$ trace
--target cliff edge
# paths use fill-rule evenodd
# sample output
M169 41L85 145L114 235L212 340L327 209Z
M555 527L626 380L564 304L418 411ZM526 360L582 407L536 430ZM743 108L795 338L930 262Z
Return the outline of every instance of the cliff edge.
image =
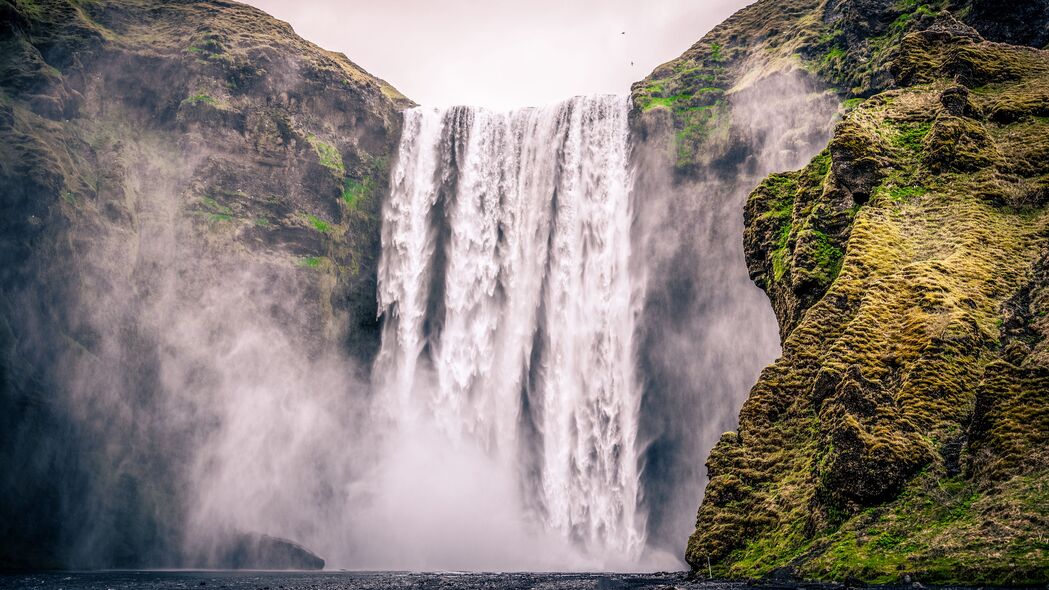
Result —
M728 162L742 166L755 155L733 132L742 125L732 99L764 79L793 70L840 97L840 117L827 147L800 171L771 175L746 202L744 244L752 280L768 294L780 325L783 356L764 370L740 412L738 430L724 434L707 459L709 481L686 556L696 575L746 577L1021 584L1049 580L1044 532L1049 524L1049 454L1049 379L1047 286L1049 177L1049 54L1045 50L1046 3L1024 1L1008 7L986 3L846 1L757 3L733 17L685 54L634 87L635 104L642 120L658 112L673 133L667 144L678 178L701 175Z

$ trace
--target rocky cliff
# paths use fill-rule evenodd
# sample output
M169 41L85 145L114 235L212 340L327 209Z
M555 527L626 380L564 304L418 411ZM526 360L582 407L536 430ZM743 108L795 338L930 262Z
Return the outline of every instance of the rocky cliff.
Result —
M780 325L783 356L764 370L740 412L738 430L724 434L707 461L709 481L686 556L695 572L735 577L765 576L888 581L1044 582L1049 576L1044 532L1049 524L1046 442L1049 431L1049 367L1046 363L1047 172L1049 53L1043 50L1049 6L1044 3L839 1L759 2L725 22L681 58L660 68L633 90L640 121L661 118L674 131L667 148L677 179L741 165L753 157L733 99L762 81L791 71L840 96L842 115L825 150L799 171L769 176L748 198L745 208L745 251L752 278L768 295Z
M229 541L212 539L207 551L186 546L190 477L207 478L209 462L192 463L193 452L230 421L219 412L224 401L210 397L223 381L260 382L245 392L256 406L266 403L260 389L289 378L288 389L311 387L318 375L288 376L294 354L304 370L320 357L346 357L341 371L366 370L378 346L375 294L381 200L399 133L400 110L411 102L346 59L301 40L289 26L247 6L220 0L150 1L0 0L0 466L0 566L62 566L225 565L212 557L233 552L254 564L233 530ZM247 345L269 361L234 374L234 355ZM234 340L249 325L257 329L255 342Z

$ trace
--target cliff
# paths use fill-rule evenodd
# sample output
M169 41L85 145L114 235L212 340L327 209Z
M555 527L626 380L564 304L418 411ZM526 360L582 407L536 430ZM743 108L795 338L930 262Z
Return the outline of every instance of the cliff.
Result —
M187 507L193 500L184 481L196 467L186 459L217 430L225 400L209 398L222 381L258 382L252 404L263 405L260 389L320 357L348 354L343 371L365 373L378 347L375 292L381 205L407 99L345 58L304 41L288 25L252 8L223 0L152 1L4 0L0 2L0 466L0 567L225 565L186 549ZM237 368L233 358L202 358L248 345L257 347L268 366ZM234 532L204 553L237 555L254 563ZM257 342L235 341L248 325L257 329ZM309 373L288 388L313 386Z
M751 277L768 295L780 325L783 355L763 372L740 411L738 431L724 434L706 461L709 480L686 557L695 572L714 576L984 583L1033 583L1049 579L1049 561L1044 538L1049 510L1046 445L1049 428L1046 298L1049 97L1046 93L1049 52L1031 47L1045 46L1046 3L898 2L848 0L836 2L759 2L733 17L685 54L634 87L640 120L662 117L675 131L668 148L679 180L751 158L752 146L743 141L733 98L764 79L794 70L842 99L842 115L825 150L799 171L770 175L746 201L744 243Z

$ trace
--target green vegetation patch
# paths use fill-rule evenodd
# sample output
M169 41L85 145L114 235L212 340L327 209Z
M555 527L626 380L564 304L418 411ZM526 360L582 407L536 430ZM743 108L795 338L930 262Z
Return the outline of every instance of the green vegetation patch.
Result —
M690 99L693 96L689 94L679 94L667 97L654 96L646 97L643 110L647 111L652 109L661 107L666 108L673 108L678 102Z
M329 234L332 230L332 226L329 222L311 214L306 214L305 216L310 225L316 230L322 233Z
M846 99L842 104L842 108L846 111L850 111L856 108L865 101L863 98L857 98Z
M221 36L215 33L204 33L195 37L190 45L186 50L187 53L195 54L204 59L207 59L222 55L226 52Z
M344 182L342 196L343 201L350 209L355 208L362 199L366 197L371 191L372 182L370 178L366 178L361 180L350 177L345 177Z
M926 122L907 123L901 124L897 127L898 134L891 141L894 146L914 152L918 152L922 149L923 143L932 128L932 122L924 121Z
M888 189L889 197L893 200L899 202L906 201L923 196L929 192L927 188L920 186L894 186Z
M185 105L194 106L204 104L212 106L217 106L219 101L207 94L199 91L198 93L190 96L182 100L180 104Z
M334 145L323 142L313 134L308 134L307 140L313 148L318 157L321 164L330 170L340 178L344 177L346 172L344 163L340 152Z
M229 222L235 218L233 210L228 206L221 204L212 197L204 196L199 199L203 209L197 212L212 223Z
M715 62L721 62L725 61L722 51L722 46L717 43L712 43L710 47L710 59Z
M320 267L326 263L327 259L324 257L311 256L302 258L298 262L298 266L305 268L316 269Z
M676 158L676 165L679 169L691 167L701 160L702 150L709 141L720 139L727 140L731 122L729 105L721 99L711 105L678 109L676 113L676 123L681 126L675 134Z

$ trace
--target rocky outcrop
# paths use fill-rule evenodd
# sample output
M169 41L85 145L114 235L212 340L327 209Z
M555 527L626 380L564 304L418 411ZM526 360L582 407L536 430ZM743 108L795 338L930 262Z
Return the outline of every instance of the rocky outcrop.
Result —
M639 378L643 388L638 439L644 441L641 484L649 545L678 553L693 524L680 516L694 511L706 479L701 464L722 431L735 427L737 411L758 374L778 353L778 336L766 297L752 285L745 266L741 214L749 192L770 172L800 167L825 147L841 102L818 78L777 55L771 44L798 7L814 3L766 3L767 10L745 10L679 59L664 65L633 87L634 183L634 254L645 289L639 338Z
M291 541L266 535L242 533L231 537L212 558L204 563L209 569L293 570L322 570L326 561L305 548Z
M825 151L800 171L770 175L745 204L745 248L752 279L768 294L780 324L784 355L761 374L740 413L738 431L725 434L707 459L709 482L686 557L696 571L731 577L778 576L840 580L1005 583L1044 582L1049 575L1044 543L1047 409L1042 312L1047 229L1045 88L1049 57L1043 50L985 41L981 32L1037 44L1028 34L1003 27L1012 16L985 20L979 7L848 0L817 6L800 3L758 3L731 19L679 60L663 67L634 91L640 109L659 107L697 88L685 63L732 73L736 63L775 68L779 56L796 59L816 77L843 90L845 113ZM723 66L696 59L702 53L728 56ZM743 23L749 30L770 32L742 38ZM746 80L736 75L728 96ZM755 42L765 57L754 58Z
M192 452L218 427L206 394L227 378L215 350L236 350L229 326L257 325L272 352L267 370L280 377L281 337L305 359L345 356L345 372L366 371L378 346L375 292L381 205L407 99L339 54L325 51L299 38L288 25L247 6L218 0L78 2L72 0L0 1L0 466L0 567L184 565L182 541Z

